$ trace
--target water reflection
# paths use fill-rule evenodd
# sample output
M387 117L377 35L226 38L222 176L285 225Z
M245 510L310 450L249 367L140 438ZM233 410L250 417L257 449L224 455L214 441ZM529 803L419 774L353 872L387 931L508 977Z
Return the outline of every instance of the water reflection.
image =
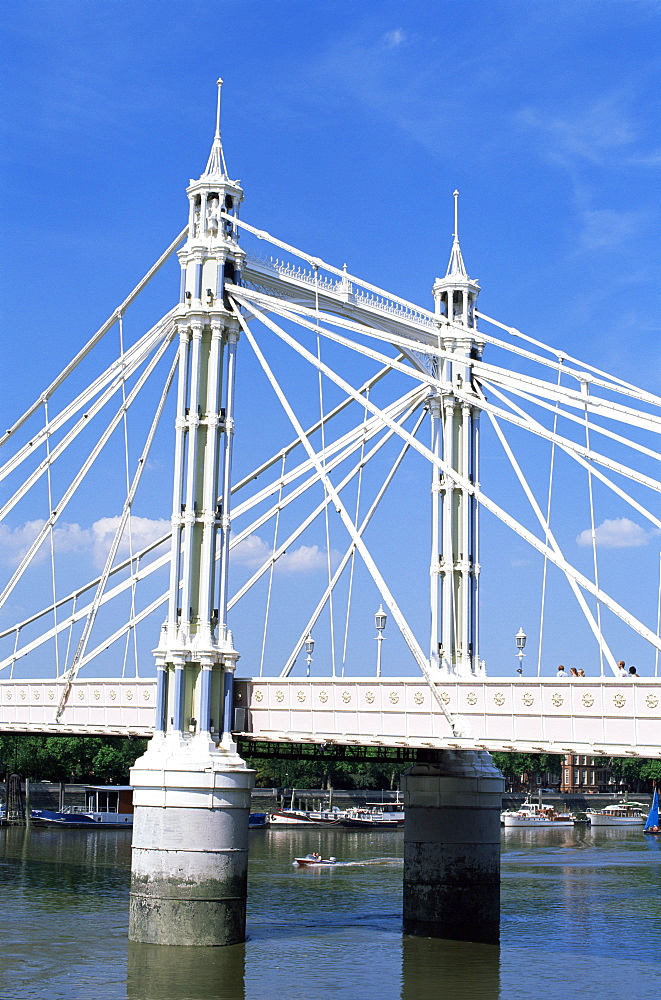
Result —
M127 1000L224 1000L245 1000L245 945L227 947L178 947L143 944L129 942L126 993Z
M409 936L404 936L402 944L402 981L401 1000L495 1000L500 1000L500 948L494 945L470 944L446 940Z

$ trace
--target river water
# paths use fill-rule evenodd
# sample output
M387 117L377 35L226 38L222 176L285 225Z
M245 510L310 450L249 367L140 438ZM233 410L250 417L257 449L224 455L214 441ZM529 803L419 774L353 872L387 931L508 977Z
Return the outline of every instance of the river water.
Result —
M168 948L127 943L130 831L0 829L0 943L0 999L5 1000L286 1000L537 1000L657 998L661 995L661 843L636 831L573 829L503 831L501 948L404 936L401 931L402 832L355 830L290 831L285 829L251 830L247 944L223 949ZM316 849L343 862L330 869L296 869L292 857Z

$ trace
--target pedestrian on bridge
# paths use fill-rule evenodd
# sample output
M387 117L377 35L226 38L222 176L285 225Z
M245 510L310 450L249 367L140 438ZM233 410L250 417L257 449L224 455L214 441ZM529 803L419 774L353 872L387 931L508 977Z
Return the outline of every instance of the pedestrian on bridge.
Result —
M556 675L557 679L567 679L568 675L565 671L564 665L559 665L557 669L557 673Z
M618 661L618 675L621 677L628 677L625 665L625 661Z
M632 665L629 669L629 675L633 678L639 678L640 676L637 672L636 668Z

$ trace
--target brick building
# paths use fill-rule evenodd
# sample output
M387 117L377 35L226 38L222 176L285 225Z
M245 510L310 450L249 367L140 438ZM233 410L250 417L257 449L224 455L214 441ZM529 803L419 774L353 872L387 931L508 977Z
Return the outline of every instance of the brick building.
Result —
M601 758L577 754L564 754L560 787L560 792L569 793L581 793L593 791L609 791L613 789L613 783L610 770L606 765L606 761Z

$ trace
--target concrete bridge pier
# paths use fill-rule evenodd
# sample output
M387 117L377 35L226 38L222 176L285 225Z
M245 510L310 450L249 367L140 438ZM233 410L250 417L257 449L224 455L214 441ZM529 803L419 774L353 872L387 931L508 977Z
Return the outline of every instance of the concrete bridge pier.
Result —
M201 946L233 945L245 939L248 848L248 821L254 776L231 745L219 748L202 736L187 741L174 735L156 736L146 754L137 761L131 773L135 803L129 930L130 940L147 944Z
M405 933L474 942L497 944L499 940L500 908L500 816L504 779L487 752L445 751L438 765L416 764L402 776L405 808L404 842L403 919Z

